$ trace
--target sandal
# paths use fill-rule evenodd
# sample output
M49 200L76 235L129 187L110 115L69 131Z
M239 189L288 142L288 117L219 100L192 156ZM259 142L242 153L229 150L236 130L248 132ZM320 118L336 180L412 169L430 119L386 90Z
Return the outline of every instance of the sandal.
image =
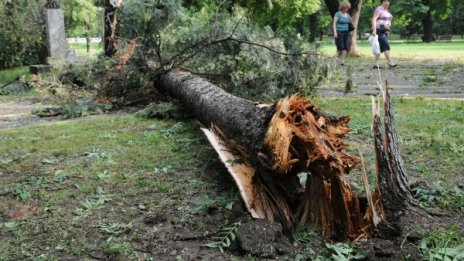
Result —
M392 68L397 67L397 64L388 64L389 68Z
M382 69L382 67L377 65L373 65L373 67L371 68L376 69Z

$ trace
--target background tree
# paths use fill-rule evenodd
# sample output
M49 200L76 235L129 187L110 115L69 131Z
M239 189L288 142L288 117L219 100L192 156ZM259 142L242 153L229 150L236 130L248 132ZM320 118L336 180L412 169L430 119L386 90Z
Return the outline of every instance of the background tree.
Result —
M452 0L450 6L450 14L445 22L440 24L441 26L439 30L441 34L449 33L458 34L464 35L464 1L460 0ZM451 32L449 32L449 29L451 29Z
M434 27L435 21L442 21L448 18L452 14L451 7L452 0L412 0L408 1L397 1L392 3L392 10L395 16L402 20L406 20L408 26L412 27L419 24L422 26L423 38L423 42L432 42L434 39Z
M118 25L117 11L123 4L125 0L104 0L103 4L104 12L104 50L105 56L109 57L113 56L116 52L116 46L117 42L116 33L117 23Z
M296 29L298 23L307 18L312 14L316 13L320 9L321 5L320 0L295 0L291 1L285 0L233 0L231 1L223 1L219 4L226 7L230 12L236 6L245 7L250 13L250 18L254 21L264 26L268 25L274 30L280 29L281 30L289 30ZM186 0L182 2L188 7L203 7L207 5L211 6L215 5L215 1L207 0L197 1Z
M95 4L93 0L82 0L78 1L70 0L63 0L63 8L65 16L65 27L68 35L78 37L85 37L87 45L87 52L89 52L90 46L90 37L95 36L101 35L102 24L101 23L102 19L98 15L98 9Z
M42 17L38 6L37 1L19 0L0 1L0 69L5 68L9 68L22 65L38 63L45 63L48 51L44 47L43 28Z

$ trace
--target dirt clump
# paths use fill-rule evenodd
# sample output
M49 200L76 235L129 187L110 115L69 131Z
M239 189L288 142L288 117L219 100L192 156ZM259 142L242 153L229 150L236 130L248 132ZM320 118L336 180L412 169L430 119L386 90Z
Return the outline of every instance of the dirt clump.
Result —
M278 223L272 223L263 219L257 219L255 220L251 220L239 226L237 232L237 238L240 248L244 251L255 256L271 258L274 258L278 255L292 253L292 246L288 238L282 234L282 226Z

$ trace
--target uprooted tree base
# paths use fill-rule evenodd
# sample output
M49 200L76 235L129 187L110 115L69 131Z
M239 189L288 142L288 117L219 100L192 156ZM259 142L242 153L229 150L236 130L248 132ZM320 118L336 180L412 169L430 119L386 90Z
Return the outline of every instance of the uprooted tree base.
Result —
M343 140L349 131L348 124L350 118L346 116L338 118L324 114L312 101L295 95L278 101L273 104L260 104L234 96L204 80L184 72L172 71L159 77L159 88L181 101L208 128L203 130L236 182L242 197L248 210L254 218L263 218L282 224L284 231L290 233L310 220L321 226L326 237L336 240L356 240L360 238L374 236L395 237L401 233L403 218L410 219L414 217L429 218L428 214L418 206L411 194L399 151L388 92L384 91L384 131L382 127L378 106L373 101L375 149L378 178L379 182L373 195L366 189L366 196L358 196L351 189L344 176L362 160L346 152L347 145ZM300 184L298 174L307 171L308 177L305 185ZM368 188L367 178L364 178L366 188Z

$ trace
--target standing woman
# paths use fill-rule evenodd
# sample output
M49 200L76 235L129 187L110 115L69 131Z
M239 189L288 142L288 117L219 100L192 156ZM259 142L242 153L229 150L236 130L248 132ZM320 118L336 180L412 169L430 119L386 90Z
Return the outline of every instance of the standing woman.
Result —
M351 8L350 2L343 1L339 6L339 11L335 15L333 21L333 27L335 42L337 47L338 55L340 61L340 65L343 66L345 62L345 58L349 47L349 25L351 18L347 11Z
M390 46L388 40L388 35L390 31L390 27L393 16L388 10L390 4L390 0L381 0L381 5L375 9L374 14L372 18L372 35L374 36L378 35L378 39L380 47L380 52L384 54L388 62L388 66L391 68L398 65L392 62L390 51ZM374 54L374 63L373 68L376 69L380 68L378 63L380 54Z

